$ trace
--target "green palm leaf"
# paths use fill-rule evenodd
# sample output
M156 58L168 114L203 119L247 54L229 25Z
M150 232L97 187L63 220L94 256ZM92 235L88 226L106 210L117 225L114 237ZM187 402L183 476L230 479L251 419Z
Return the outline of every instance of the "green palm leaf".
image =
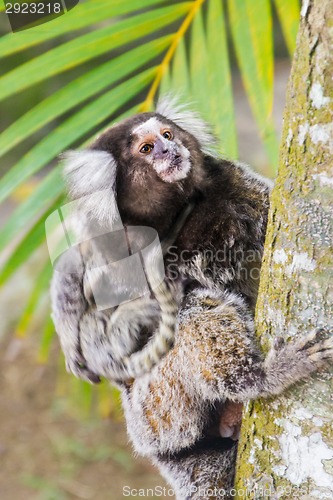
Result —
M63 200L63 198L61 198L45 212L43 214L41 218L28 232L12 253L0 272L0 286L4 284L12 275L34 252L37 249L45 242L45 238L44 221L46 217L56 209Z
M54 158L61 152L72 144L90 130L97 126L130 99L138 93L152 81L156 73L156 67L145 71L104 94L93 102L86 106L64 122L49 135L38 144L13 167L3 178L0 183L0 203L4 199L27 178L37 172Z
M298 30L299 22L300 4L300 0L275 0L274 2L279 18L284 36L290 56L293 56L295 50L296 44L296 37Z
M50 40L57 37L67 34L71 34L75 31L83 29L103 20L127 14L162 3L162 0L131 0L131 2L125 2L122 0L95 0L90 2L80 3L79 9L71 11L64 16L57 18L52 21L52 29L46 30L44 25L37 26L33 28L33 37L30 30L16 33L14 37L11 33L0 38L0 51L1 57L5 57ZM4 6L0 5L2 8L3 11Z
M50 205L60 196L64 189L61 173L59 168L55 168L42 180L32 195L17 207L11 215L1 230L0 247L0 252L23 230L37 218L39 213L47 210Z
M236 158L238 153L237 148L237 135L232 91L231 72L228 53L227 38L223 5L219 0L210 0L208 5L207 26L207 47L208 67L216 70L208 72L208 88L212 90L208 94L210 114L208 118L214 129L215 134L219 141L221 153L228 157Z
M18 145L38 132L45 136L13 164L0 181L0 201L6 200L17 187L39 172L42 177L38 186L31 196L18 206L1 229L0 240L0 251L12 244L12 252L0 273L0 283L6 282L42 243L45 218L58 204L64 190L60 167L53 167L46 175L43 169L54 161L59 154L68 148L80 145L109 123L135 112L151 110L158 94L169 92L183 96L195 106L212 126L222 155L237 157L237 138L227 31L226 27L229 22L235 52L249 102L264 144L270 164L276 166L278 143L272 119L273 89L273 55L272 4L276 9L289 52L293 52L299 16L299 0L197 0L169 3L163 0L86 0L60 18L51 21L49 30L43 25L17 33L5 35L0 40L0 62L2 67L13 67L12 56L21 52L19 61L24 56L26 62L17 64L0 77L0 101L11 98L28 89L34 89L47 84L58 88L62 73L74 74L73 79L39 103L23 111L18 119L7 127L0 136L0 157L11 151L14 155ZM41 298L46 292L51 272L51 265L45 265L37 278L18 327L19 335L27 328ZM53 328L49 320L42 335L40 360L45 360L53 337ZM91 389L83 389L79 383L76 387L81 397L84 390L88 408L91 402Z
M273 47L271 7L269 0L258 0L254 2L250 0L229 0L228 4L232 35L245 87L253 113L259 127L269 159L273 165L277 165L278 151L278 142L271 116L273 101Z
M25 336L37 308L43 296L47 293L53 269L49 260L46 256L46 262L38 275L36 279L28 300L16 329L16 335L20 337L24 337Z
M169 92L172 88L181 96L185 96L189 95L190 91L189 71L186 51L185 40L181 39L177 48L173 59L172 70L172 84L169 78ZM165 93L167 89L160 88L160 92L161 94ZM170 78L169 72L165 76L165 83L169 75Z
M18 144L50 122L76 106L80 105L89 98L132 73L156 57L167 48L170 43L171 36L165 36L142 45L100 66L76 79L38 104L6 129L0 136L0 156L4 155Z
M190 3L184 2L175 6L152 10L149 17L144 13L91 32L69 42L63 44L17 67L0 78L0 100L8 97L46 79L70 69L109 51L150 34L177 20L188 11Z

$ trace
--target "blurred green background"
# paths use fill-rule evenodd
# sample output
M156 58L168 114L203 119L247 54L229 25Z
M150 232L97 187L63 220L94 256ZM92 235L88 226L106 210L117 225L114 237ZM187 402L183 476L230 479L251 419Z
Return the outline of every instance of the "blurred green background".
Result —
M134 459L128 445L117 392L105 383L95 388L66 374L49 313L48 286L52 271L46 247L44 227L45 217L64 201L63 184L57 158L62 151L87 144L96 134L122 117L152 108L159 94L169 92L178 95L199 111L212 127L217 139L221 155L246 161L263 174L274 177L278 162L278 149L287 80L296 39L300 8L298 0L204 0L182 1L140 0L82 0L74 9L55 20L20 32L12 33L4 9L4 3L0 5L0 203L0 340L1 344L0 483L0 500L59 499L122 499L122 486L129 485L135 488L165 484L147 462Z

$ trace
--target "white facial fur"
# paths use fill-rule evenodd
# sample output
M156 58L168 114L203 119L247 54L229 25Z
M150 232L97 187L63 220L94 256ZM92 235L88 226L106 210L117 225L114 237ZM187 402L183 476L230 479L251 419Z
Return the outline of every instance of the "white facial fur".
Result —
M138 146L142 143L154 143L155 140L159 140L169 152L169 156L160 159L155 157L153 152L145 155L137 151L136 154L141 154L145 161L150 163L160 178L166 182L172 183L186 178L191 168L190 153L186 147L175 137L170 140L163 137L163 131L169 130L169 127L162 123L155 116L146 122L140 125L133 130L133 132L139 139L135 146L138 150ZM171 158L176 156L176 155L181 157L181 162L173 167Z

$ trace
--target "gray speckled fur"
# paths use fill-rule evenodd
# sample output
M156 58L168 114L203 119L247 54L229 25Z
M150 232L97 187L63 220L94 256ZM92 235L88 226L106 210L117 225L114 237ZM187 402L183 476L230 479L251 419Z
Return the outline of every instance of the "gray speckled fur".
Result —
M51 296L54 322L66 360L67 369L77 376L91 382L98 382L101 375L114 382L126 380L137 377L150 370L171 347L174 341L178 305L175 299L176 294L166 280L154 289L154 298L147 296L122 304L115 309L96 310L91 285L93 279L98 280L100 276L98 266L93 274L86 272L87 266L91 270L97 265L107 264L107 257L93 241L87 251L85 243L76 246L62 256L56 266L51 285ZM149 341L143 345L147 338L141 333L145 327L150 335ZM120 289L122 283L114 283L115 288Z
M234 442L223 448L200 449L172 457L159 457L154 460L154 464L159 468L160 472L176 493L177 500L208 500L215 498L226 500L233 497L229 493L233 486L234 475L233 471L236 458L237 448L237 444Z
M251 312L245 302L235 294L198 289L187 295L186 302L180 316L179 330L174 347L151 373L137 379L123 391L123 402L129 435L137 452L152 459L175 490L179 500L211 497L184 494L196 485L206 488L231 488L234 474L236 443L231 449L219 450L212 446L206 434L210 426L216 403L231 401L245 402L251 399L276 395L282 393L286 388L326 365L333 356L333 338L321 339L321 332L315 330L300 340L286 344L278 342L273 346L267 357L263 358L256 344ZM204 449L200 448L206 441L207 445Z

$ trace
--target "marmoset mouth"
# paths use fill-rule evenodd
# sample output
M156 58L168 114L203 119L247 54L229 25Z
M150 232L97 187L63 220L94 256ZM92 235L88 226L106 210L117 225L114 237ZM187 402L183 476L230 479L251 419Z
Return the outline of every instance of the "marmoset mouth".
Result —
M180 155L176 155L171 161L172 165L174 165L179 166L182 162L182 157Z
M177 156L172 156L169 158L168 165L160 172L163 173L169 173L174 171L175 170L181 170L183 163L183 159L181 155L175 155Z
M167 182L172 182L178 179L177 173L175 177L174 173L181 172L182 168L182 162L181 157L177 163L173 162L170 166L157 174L161 177L161 179Z
M183 155L179 154L175 154L167 161L163 162L160 168L156 171L159 177L165 182L171 183L179 181L186 178L188 174L191 169L191 165L190 161L186 159Z

